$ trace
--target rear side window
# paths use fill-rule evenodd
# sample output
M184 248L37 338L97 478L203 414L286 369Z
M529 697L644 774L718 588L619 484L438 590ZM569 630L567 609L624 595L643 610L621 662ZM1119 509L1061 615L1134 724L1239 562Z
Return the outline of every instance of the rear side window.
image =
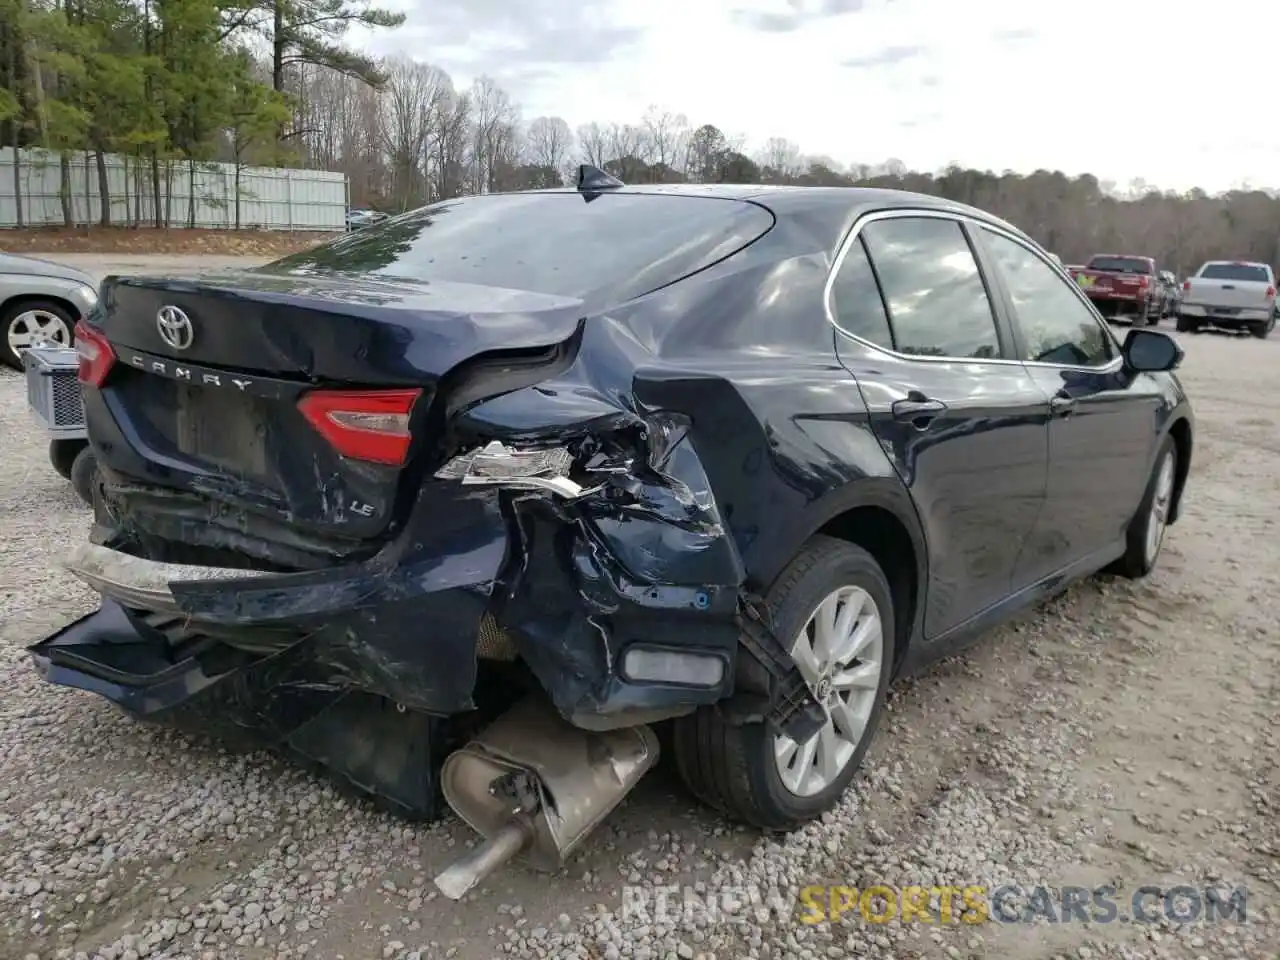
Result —
M856 239L849 247L832 287L832 306L837 325L845 332L887 349L894 349L894 343L883 301L861 239Z
M960 225L952 220L919 217L886 219L867 224L861 232L884 294L897 351L907 354L980 359L998 358L1001 352L992 308L972 252Z
M1270 282L1271 278L1266 267L1254 264L1232 263L1209 263L1204 266L1199 274L1199 278L1219 280L1232 280L1246 282Z
M667 285L742 249L772 228L773 215L757 205L732 199L636 193L598 194L589 199L576 192L479 195L445 201L351 233L328 244L281 259L262 269L302 273L335 271L427 281L463 282L617 303Z
M1141 258L1099 256L1089 260L1088 269L1108 272L1150 275L1153 271L1152 265L1147 261Z

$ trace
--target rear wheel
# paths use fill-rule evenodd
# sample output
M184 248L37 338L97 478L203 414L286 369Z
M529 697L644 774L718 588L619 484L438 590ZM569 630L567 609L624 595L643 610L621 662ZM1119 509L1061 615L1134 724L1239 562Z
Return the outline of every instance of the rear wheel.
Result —
M1166 437L1163 442L1144 496L1134 517L1130 522L1126 537L1126 552L1111 568L1112 572L1131 579L1146 577L1155 567L1162 547L1174 496L1177 462L1177 452L1172 437Z
M1250 328L1250 332L1255 338L1266 339L1274 329L1276 321L1274 315L1266 321L1253 324Z
M823 705L824 721L817 733L799 743L766 722L731 725L714 706L674 721L674 752L678 770L691 791L704 802L738 820L766 829L788 829L817 817L837 803L852 780L877 727L884 704L893 661L894 612L889 584L876 561L863 548L822 535L811 540L782 574L766 599L778 637L790 644L791 653L814 699Z
M1194 319L1179 315L1176 321L1176 330L1180 332L1187 332L1196 333L1200 332L1201 324Z
M91 448L86 445L76 456L73 462L69 478L76 493L88 506L94 506L94 498L98 482L98 474L95 456Z
M56 472L65 479L71 480L73 465L79 453L87 447L87 441L80 439L55 439L50 441L49 450L49 459Z

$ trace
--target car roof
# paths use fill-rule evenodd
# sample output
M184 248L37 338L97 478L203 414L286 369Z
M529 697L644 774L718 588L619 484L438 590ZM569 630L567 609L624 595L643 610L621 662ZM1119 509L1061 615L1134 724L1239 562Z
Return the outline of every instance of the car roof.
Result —
M632 184L608 189L608 193L714 197L754 202L781 216L813 212L818 207L831 214L842 214L846 225L866 213L901 208L934 210L985 221L1026 239L1030 239L1021 229L981 209L936 196L909 191L884 188L753 184L681 184ZM562 187L530 192L553 193L578 193L575 187Z

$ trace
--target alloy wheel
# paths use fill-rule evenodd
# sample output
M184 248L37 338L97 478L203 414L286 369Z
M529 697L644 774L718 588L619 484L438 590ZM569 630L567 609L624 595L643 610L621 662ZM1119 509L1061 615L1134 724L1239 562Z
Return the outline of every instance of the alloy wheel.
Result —
M876 700L883 668L884 642L880 611L870 593L856 586L844 586L830 593L814 610L792 645L791 654L814 699L821 705L826 716L823 725L809 740L799 743L784 734L776 735L774 745L775 759L781 782L791 794L806 797L818 794L835 782L851 761L866 733Z
M50 346L70 347L72 343L72 331L63 318L49 311L37 308L20 313L10 322L7 332L7 343L14 354L19 356L28 349L35 347Z

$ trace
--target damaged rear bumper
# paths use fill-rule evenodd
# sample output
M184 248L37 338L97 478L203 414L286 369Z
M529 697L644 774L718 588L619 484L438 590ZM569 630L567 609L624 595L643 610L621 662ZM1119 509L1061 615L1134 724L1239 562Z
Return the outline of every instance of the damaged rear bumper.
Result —
M179 706L184 690L208 686L194 652L208 647L237 660L242 671L279 662L312 664L330 688L376 694L407 708L444 716L472 708L479 630L507 555L506 525L496 505L476 496L450 496L431 549L392 562L382 554L364 563L300 573L278 573L170 563L134 556L111 541L80 544L66 561L69 570L104 596L104 616L112 603L129 612L133 625L167 615L174 621L164 631L144 630L131 642L135 652L150 644L149 670L134 670L122 685L147 692L146 698L106 694L127 708L145 700L153 712ZM32 647L32 654L58 663L74 648L76 674L62 673L59 682L94 689L94 680L112 676L113 657L118 650L118 620L104 621L102 639L96 638L97 624L92 617ZM187 684L163 685L175 673L189 676ZM238 671L229 671L208 682L231 683Z
M78 545L66 562L70 571L105 597L102 609L30 648L39 669L52 682L98 692L140 718L168 719L194 699L234 701L235 709L223 707L237 728L263 727L274 740L284 731L267 705L277 688L373 695L405 710L446 717L475 710L479 661L521 661L568 721L586 729L609 729L678 716L731 693L738 636L740 564L722 527L673 526L659 517L618 517L603 497L568 506L551 496L433 483L424 487L421 521L369 561L322 571L279 573L165 562L138 557L108 541ZM693 666L688 676L654 675L654 662Z

